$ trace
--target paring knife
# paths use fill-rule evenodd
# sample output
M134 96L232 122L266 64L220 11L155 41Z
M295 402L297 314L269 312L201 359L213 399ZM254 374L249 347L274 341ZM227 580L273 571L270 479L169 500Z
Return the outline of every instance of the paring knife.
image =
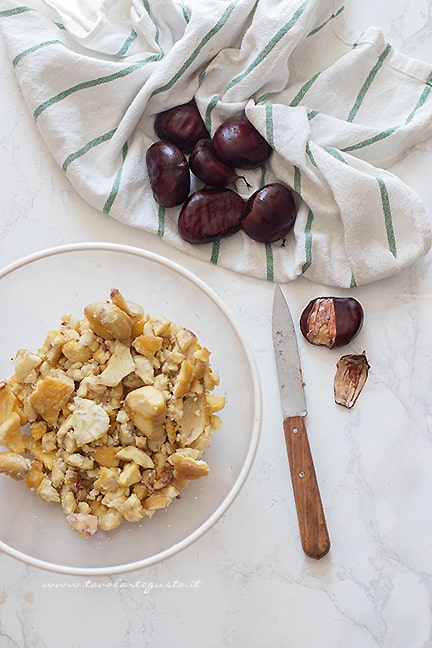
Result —
M302 546L306 555L312 558L319 559L326 555L330 548L330 541L314 466L306 429L305 418L307 413L304 386L295 329L287 303L281 289L277 285L274 297L272 330L276 364L279 382L283 415L283 426Z

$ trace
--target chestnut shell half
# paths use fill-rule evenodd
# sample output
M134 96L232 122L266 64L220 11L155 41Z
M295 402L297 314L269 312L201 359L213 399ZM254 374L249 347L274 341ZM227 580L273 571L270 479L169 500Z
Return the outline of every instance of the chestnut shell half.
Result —
M364 312L360 303L354 297L319 297L310 301L302 313L300 319L300 329L306 340L312 344L324 346L330 348L343 346L349 343L359 332L363 326Z

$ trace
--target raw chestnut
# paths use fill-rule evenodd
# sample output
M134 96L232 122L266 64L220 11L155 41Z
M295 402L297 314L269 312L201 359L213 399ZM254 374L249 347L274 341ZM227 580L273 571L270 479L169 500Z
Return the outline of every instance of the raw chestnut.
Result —
M294 224L296 216L296 208L291 190L287 187L279 183L271 183L263 187L250 196L244 207L241 218L241 226L247 235L258 242L269 243L284 239Z
M178 147L171 143L167 142L156 142L148 148L146 155L146 162L150 183L154 198L158 204L164 207L171 207L182 204L186 199L189 194L190 188L190 172L188 163L183 153Z
M301 314L300 323L300 329L306 340L312 344L325 346L329 348L338 347L348 344L359 332L363 325L364 315L363 309L360 303L352 297L320 297L310 301Z
M244 202L243 198L234 191L227 188L203 188L192 193L185 202L181 210L178 221L178 231L182 238L191 244L207 243L237 232L240 228L240 217Z
M216 156L211 138L201 138L195 145L189 157L189 165L192 172L207 185L216 187L231 184L241 177L246 181L244 177L238 175L233 169L222 162Z
M173 143L186 153L190 153L196 143L199 139L209 137L209 135L201 116L194 101L177 106L162 112L156 116L154 125L155 131L160 140L165 140Z
M249 121L249 120L243 117L226 119L216 130L213 136L213 143L216 154L219 159L227 165L234 168L251 169L257 167L268 159L272 150L269 144Z

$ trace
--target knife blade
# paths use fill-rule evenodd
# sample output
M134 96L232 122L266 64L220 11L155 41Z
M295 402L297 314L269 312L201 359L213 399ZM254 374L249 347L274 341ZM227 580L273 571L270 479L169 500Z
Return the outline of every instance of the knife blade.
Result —
M283 427L302 547L306 555L312 558L319 559L326 555L330 548L330 541L317 479L306 428L305 418L307 413L304 385L295 329L289 309L281 288L277 286L274 295L272 329L276 366L279 383L283 416Z

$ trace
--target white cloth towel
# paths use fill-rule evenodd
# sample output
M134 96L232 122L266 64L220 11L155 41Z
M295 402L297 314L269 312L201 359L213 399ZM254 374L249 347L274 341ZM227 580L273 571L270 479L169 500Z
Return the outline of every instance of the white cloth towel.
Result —
M424 255L430 248L430 226L419 196L388 169L412 147L432 137L432 67L395 51L378 28L372 27L361 34L353 33L345 22L343 0L217 0L186 2L167 0L30 0L25 6L15 1L3 0L0 12L0 26L23 94L49 150L81 197L109 216L163 238L174 247L237 272L285 283L301 275L328 286L354 287L394 274ZM267 182L281 181L295 190L299 207L295 226L285 243L259 244L240 232L219 242L194 246L184 242L177 233L178 208L160 209L153 200L146 171L145 153L156 137L153 126L155 113L189 101L194 97L211 135L224 119L244 113L274 148L270 159L262 168L246 173L252 190L246 192L242 182L236 187L244 197Z

